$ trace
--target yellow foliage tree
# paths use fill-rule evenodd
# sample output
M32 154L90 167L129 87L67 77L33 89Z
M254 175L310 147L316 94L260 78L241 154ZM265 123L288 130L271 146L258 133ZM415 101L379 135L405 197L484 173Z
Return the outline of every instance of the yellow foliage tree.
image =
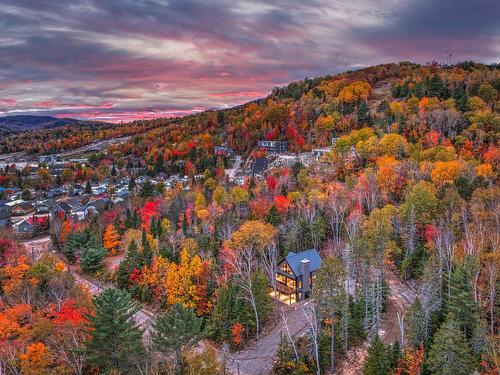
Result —
M434 163L434 167L431 173L431 178L433 182L437 184L452 183L460 174L464 168L462 164L459 160L451 160L453 161L443 162L439 161Z
M481 164L476 167L476 171L477 175L485 178L486 179L487 179L494 176L492 165L488 163L484 163L482 164Z
M20 355L20 361L21 373L25 375L41 375L48 374L52 373L50 368L53 362L52 356L49 350L46 345L41 342L37 342L29 345L27 349L26 353Z
M355 81L341 89L338 96L338 100L341 102L350 102L360 100L366 100L370 93L371 87L369 83L364 81Z

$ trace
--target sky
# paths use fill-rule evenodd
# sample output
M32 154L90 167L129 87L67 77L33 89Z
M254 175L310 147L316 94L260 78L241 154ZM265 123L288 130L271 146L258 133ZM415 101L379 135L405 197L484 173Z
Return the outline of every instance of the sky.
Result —
M227 0L0 0L0 116L30 114L119 122L151 118L179 116L212 108L223 108L244 103L267 95L275 87L308 77L330 74L376 64L408 60L420 63L448 61L448 50L453 62L472 60L485 63L500 62L500 0L253 0L249 1Z

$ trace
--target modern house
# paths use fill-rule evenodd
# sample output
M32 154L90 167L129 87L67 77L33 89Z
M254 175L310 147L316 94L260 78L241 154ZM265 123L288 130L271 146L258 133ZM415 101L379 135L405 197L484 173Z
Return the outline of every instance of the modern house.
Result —
M300 301L309 297L314 283L314 273L321 265L321 257L315 248L298 253L290 252L282 261L278 263L276 273L276 296L282 303L291 304Z
M259 141L258 142L258 147L265 150L270 153L283 153L287 151L288 147L288 142L284 141L265 140L261 140Z

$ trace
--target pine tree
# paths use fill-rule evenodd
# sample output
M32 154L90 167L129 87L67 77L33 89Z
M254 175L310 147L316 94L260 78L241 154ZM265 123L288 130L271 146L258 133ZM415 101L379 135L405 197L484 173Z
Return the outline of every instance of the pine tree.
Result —
M142 235L142 243L141 243L143 248L142 255L143 261L144 259L144 264L148 267L150 267L152 262L152 256L153 258L150 242L149 244L145 230L143 230Z
M443 375L471 375L475 366L475 360L469 347L465 336L458 324L454 319L453 314L450 313L445 321L434 336L434 340L429 353L428 363L431 371L436 374Z
M124 221L124 225L126 229L129 229L133 227L132 219L132 215L130 210L127 206L126 213L126 217Z
M467 258L457 264L451 278L450 287L450 298L447 305L448 312L452 313L456 321L465 334L468 340L471 338L475 328L479 323L479 309L477 303L474 299L472 283L474 271L474 264L472 259Z
M151 235L155 238L157 237L157 232L156 221L154 216L152 216L150 222L150 231Z
M182 360L182 350L196 343L201 338L202 319L197 317L193 309L186 308L182 304L178 303L172 307L171 311L163 314L158 317L153 326L152 339L154 349L161 353L170 354L175 354L176 362L176 368L178 371Z
M90 182L91 181L87 180L84 192L87 194L91 194L92 193L92 189L90 183Z
M438 74L434 74L430 79L427 84L427 93L429 97L436 97L441 98L444 96L445 92L445 87L443 82L441 78Z
M141 360L141 356L143 352L142 339L142 333L133 320L133 315L139 310L139 306L131 300L131 296L127 292L114 288L104 290L99 296L94 298L95 309L95 313L89 316L91 327L88 332L91 338L87 346L89 362L99 367L105 374L114 370L126 374L138 373L137 367Z
M117 284L120 288L124 289L128 288L130 275L135 267L139 269L142 267L142 258L139 254L137 244L135 240L132 240L129 245L127 252L124 259L120 264L117 271Z
M130 192L134 192L136 187L136 183L134 178L132 177L129 182L128 189Z
M148 180L147 179L141 188L138 194L141 197L149 197L154 195L155 193L155 186Z
M391 370L390 367L390 361L388 356L388 352L380 339L378 335L376 335L368 351L368 355L365 361L363 375L389 375Z
M266 216L266 222L275 226L279 225L281 222L281 217L276 205L273 205L268 212Z
M366 101L361 101L358 108L358 123L362 126L366 124L369 119L369 109L368 105Z
M138 214L137 210L134 210L134 212L132 216L132 228L136 229L139 228L139 227L141 223L140 218Z
M68 235L66 242L61 252L67 257L70 262L74 262L79 255L83 247L87 241L87 237L85 232L80 232L76 231L78 232L73 232Z
M80 266L83 272L88 273L93 273L98 271L103 268L103 261L107 253L107 252L102 246L100 242L95 235L92 235L84 246L83 249L80 260Z

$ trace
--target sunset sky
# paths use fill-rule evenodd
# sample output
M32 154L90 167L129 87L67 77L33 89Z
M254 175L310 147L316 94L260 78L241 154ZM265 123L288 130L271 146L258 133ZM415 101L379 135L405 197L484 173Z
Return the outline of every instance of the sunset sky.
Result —
M447 61L447 51L451 52L453 62L469 59L487 63L500 62L500 0L276 0L254 1L221 0L214 1L174 0L83 0L61 1L33 0L0 0L0 116L22 114L51 115L118 122L139 119L181 115L206 109L230 106L265 96L273 87L286 84L294 80L348 70L379 63L409 60L424 63L434 60Z

